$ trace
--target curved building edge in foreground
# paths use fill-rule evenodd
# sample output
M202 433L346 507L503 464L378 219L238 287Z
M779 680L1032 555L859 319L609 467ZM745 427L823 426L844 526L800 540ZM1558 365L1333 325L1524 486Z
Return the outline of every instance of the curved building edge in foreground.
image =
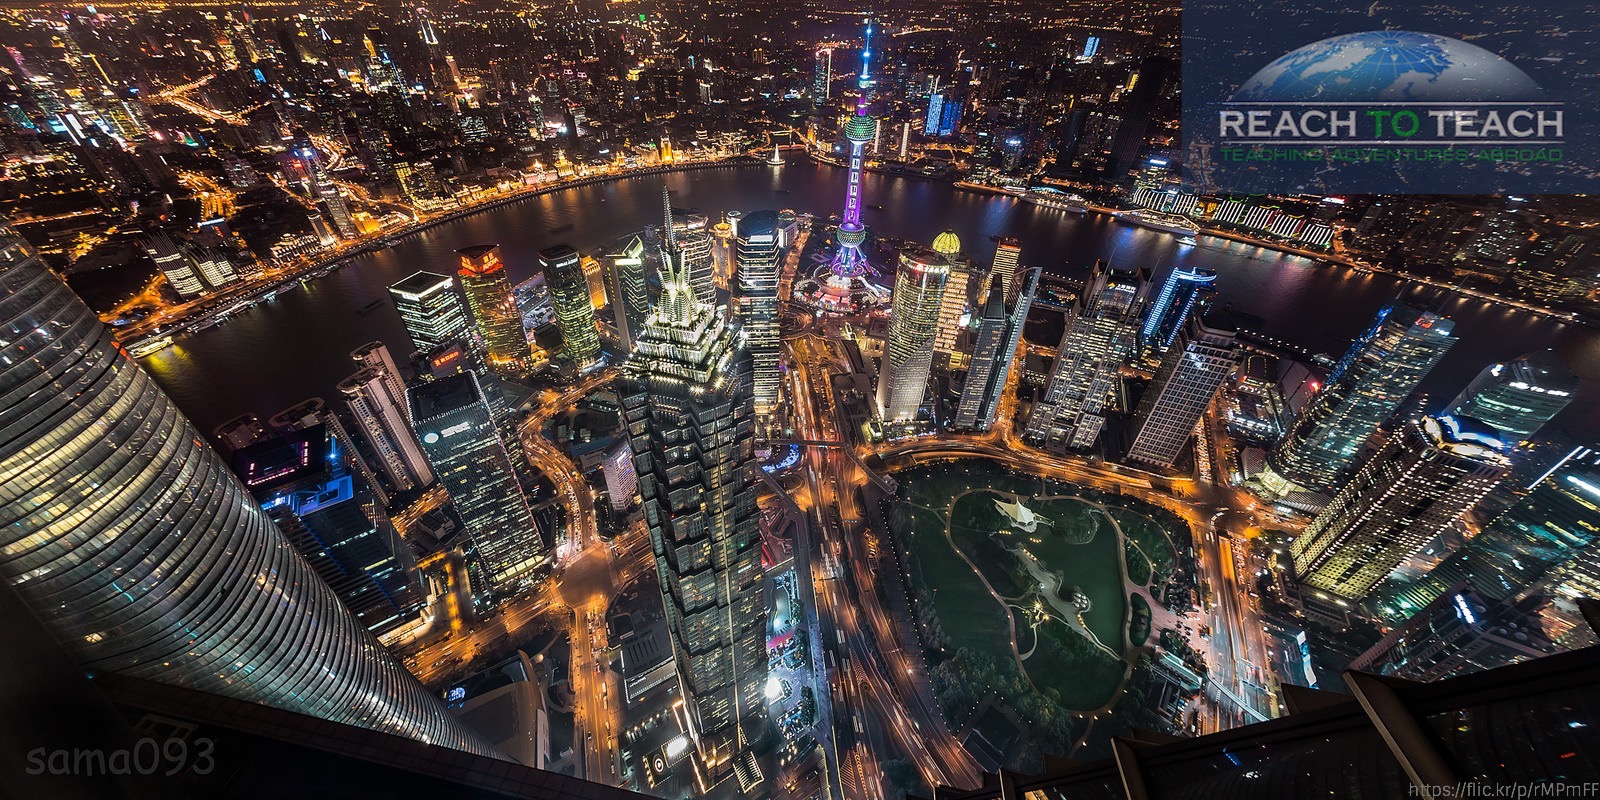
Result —
M397 663L320 581L171 400L118 346L90 309L8 228L0 227L0 572L84 670L125 674L486 755L498 755L492 746L457 722L436 698Z

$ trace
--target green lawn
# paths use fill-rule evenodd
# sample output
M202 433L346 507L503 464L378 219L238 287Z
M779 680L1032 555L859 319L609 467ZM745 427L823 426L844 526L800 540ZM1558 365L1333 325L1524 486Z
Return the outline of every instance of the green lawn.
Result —
M1004 497L989 491L963 492L980 487L1031 496L1041 493L1040 482L1011 476L1003 469L983 461L956 467L937 467L897 475L914 506L910 519L915 532L910 541L919 567L916 576L934 597L934 608L951 649L995 654L998 670L1012 673L1016 662L1010 659L1009 626L1003 609L944 537L945 511L956 496L951 533L956 543L1002 597L1037 599L1039 587L1010 548L1025 547L1046 571L1060 574L1063 600L1075 586L1091 598L1092 608L1083 618L1095 635L1114 649L1121 647L1126 599L1122 583L1117 543L1112 527L1098 509L1074 498L1025 502L1042 520L1033 535L1011 527L994 502ZM1055 704L1077 710L1095 709L1109 701L1122 678L1124 666L1060 622L1041 624L1037 649L1025 620L1019 620L1021 649L1035 651L1023 664L1031 681ZM1049 487L1047 494L1071 494L1071 487Z

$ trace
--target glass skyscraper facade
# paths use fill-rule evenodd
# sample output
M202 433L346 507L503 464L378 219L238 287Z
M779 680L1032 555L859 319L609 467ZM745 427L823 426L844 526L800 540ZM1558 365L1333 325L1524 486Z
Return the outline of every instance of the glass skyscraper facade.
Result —
M1475 417L1502 432L1512 444L1530 439L1541 427L1570 403L1577 388L1578 380L1551 352L1542 352L1486 367L1445 407L1450 415Z
M453 288L454 280L451 276L423 271L419 271L390 286L389 290L397 311L417 351L427 352L447 344L466 340L469 332L469 324L463 308Z
M624 368L621 402L655 559L675 665L697 753L713 782L727 775L747 743L744 722L764 709L766 610L763 593L754 450L755 420L748 362L736 331L708 304L700 303L681 274L667 274L655 308Z
M551 294L552 304L563 338L563 355L572 368L580 372L588 371L600 363L602 356L594 308L579 253L569 245L557 244L539 251L538 258Z
M777 213L769 210L752 212L739 218L736 229L737 247L736 265L739 318L747 352L751 361L754 407L758 417L764 418L777 408L780 392L779 360L780 350L778 285L780 265L786 244L779 230Z
M1457 340L1452 336L1454 322L1438 314L1397 302L1382 308L1373 324L1354 342L1329 377L1327 384L1312 400L1269 454L1269 466L1275 475L1309 489L1326 492L1338 485L1370 436L1395 412Z
M1176 338L1188 319L1198 310L1203 311L1208 297L1214 292L1217 276L1214 270L1175 267L1162 284L1140 329L1140 346L1144 352L1164 352Z
M313 569L368 630L381 637L418 620L426 600L416 576L414 558L374 500L372 489L354 467L353 458L323 424L284 432L237 451L230 460L236 473Z
M199 433L143 370L129 359L90 310L9 229L0 232L0 426L0 564L0 572L84 669L116 672L484 754L494 754L491 746L459 725L440 702L391 658L315 574Z
M496 589L504 589L531 576L547 563L546 548L510 456L494 424L491 409L475 373L468 371L412 386L409 391L415 424L422 448L465 525Z
M1112 392L1118 371L1135 346L1138 306L1146 283L1136 271L1119 270L1097 263L1072 309L1045 391L1032 409L1023 435L1052 449L1087 448L1095 443L1105 422L1101 414Z
M914 421L925 395L932 366L941 308L951 268L946 255L930 250L917 249L901 253L892 295L893 311L888 329L877 388L877 400L882 421L890 424Z
M1221 386L1237 365L1236 326L1226 313L1212 313L1203 318L1191 318L1142 396L1132 422L1134 434L1127 455L1128 460L1166 467L1174 462Z
M396 491L406 491L423 488L432 483L435 477L411 427L403 385L385 366L366 366L338 384L338 388L374 456L378 468Z
M460 264L458 273L466 300L487 355L487 365L498 372L514 375L530 372L536 362L514 298L506 269L497 252L498 245L484 244L458 250Z
M1407 424L1363 465L1290 547L1296 574L1303 585L1352 600L1362 600L1404 560L1412 556L1474 506L1510 470L1505 445L1492 429L1468 418L1438 416Z
M958 429L988 431L994 427L1011 375L1013 363L1042 271L1034 267L1023 273L1019 294L1008 310L1005 302L1003 285L992 269L990 273L990 292L978 321L972 357L957 410L955 425Z
M1542 589L1552 571L1579 556L1600 537L1600 454L1588 448L1578 448L1548 471L1521 500L1503 512L1460 549L1417 581L1384 588L1370 604L1378 614L1391 620L1403 619L1434 601L1458 583L1465 582L1481 597L1494 602L1513 600Z

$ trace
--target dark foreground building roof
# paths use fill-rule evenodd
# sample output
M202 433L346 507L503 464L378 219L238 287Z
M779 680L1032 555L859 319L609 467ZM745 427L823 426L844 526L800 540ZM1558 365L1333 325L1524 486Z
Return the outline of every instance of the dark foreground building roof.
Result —
M76 667L7 584L0 582L0 703L0 798L183 800L306 798L352 800L416 798L637 800L643 795L506 761L211 694L108 673L86 674ZM107 774L118 764L134 765L133 774Z
M1441 798L1428 787L1488 786L1486 797L1498 786L1560 784L1573 796L1600 778L1600 649L1593 647L1427 684L1355 672L1344 673L1350 695L1285 686L1286 717L1185 740L1149 734L1113 740L1114 758L1090 763L1057 763L1043 775L1027 776L1002 771L978 791L936 790L936 800L1277 800L1288 798Z

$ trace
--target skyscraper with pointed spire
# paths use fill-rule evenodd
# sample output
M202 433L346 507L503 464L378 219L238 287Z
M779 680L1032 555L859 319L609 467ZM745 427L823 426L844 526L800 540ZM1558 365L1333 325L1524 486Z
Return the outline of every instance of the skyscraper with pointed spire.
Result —
M683 271L664 265L662 290L623 369L621 402L656 563L675 667L696 753L712 783L732 772L738 754L748 748L747 735L762 710L767 668L758 511L755 499L755 416L750 369L739 331L710 305L699 300Z

